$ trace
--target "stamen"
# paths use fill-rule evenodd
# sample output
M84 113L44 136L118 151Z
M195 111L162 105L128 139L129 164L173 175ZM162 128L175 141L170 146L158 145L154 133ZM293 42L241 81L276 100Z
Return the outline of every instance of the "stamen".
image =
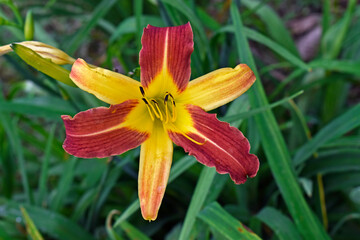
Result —
M204 142L201 142L197 141L189 136L178 128L173 124L171 126L174 130L175 128L175 131L180 133L183 136L196 144L201 145L205 144L207 141L208 140L204 139Z
M145 96L145 92L142 86L139 87L141 93L143 97Z
M164 104L167 103L169 95L169 93L167 91L164 99Z
M144 98L141 99L145 102L145 103L148 110L150 116L153 122L155 120L153 115L149 106L149 102Z
M172 108L172 114L171 121L174 122L175 122L177 116L176 111L176 106L174 96L173 98L172 94L168 93L168 94L171 98Z
M177 118L176 105L174 100L172 100L172 122L175 122L176 118Z
M163 119L163 118L159 105L157 101L153 99L150 100L155 104L157 112L155 110L155 114L159 119L160 117L161 122Z
M166 94L164 98L165 115L165 124L168 123L169 117L168 109L167 105L169 93L167 91Z
M195 140L189 136L184 133L181 134L188 139L196 144L201 145L205 144L207 140L205 139L204 138L204 142L199 142Z

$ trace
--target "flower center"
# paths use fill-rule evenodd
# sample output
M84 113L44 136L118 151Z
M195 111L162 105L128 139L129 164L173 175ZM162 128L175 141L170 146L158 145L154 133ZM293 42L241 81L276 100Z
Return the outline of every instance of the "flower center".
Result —
M140 86L140 91L142 95L142 99L146 105L147 108L150 116L152 120L158 119L164 123L168 123L169 121L174 122L175 122L177 116L176 111L176 107L175 100L171 93L167 92L165 94L162 98L147 98L144 91L143 87Z

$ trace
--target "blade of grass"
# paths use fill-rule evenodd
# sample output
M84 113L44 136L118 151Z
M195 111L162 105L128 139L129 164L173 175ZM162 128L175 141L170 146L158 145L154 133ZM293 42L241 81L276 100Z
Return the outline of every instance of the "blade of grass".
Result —
M71 55L75 54L74 53L78 48L89 36L90 31L95 27L98 22L112 7L117 1L115 0L103 0L97 5L95 9L92 13L91 17L87 22L74 36L67 44L65 49L68 51L65 51Z
M226 239L253 240L261 240L258 236L247 228L245 228L243 224L232 216L226 211L216 202L214 202L206 207L198 216L201 219L214 229Z
M324 127L308 142L301 147L296 153L293 159L294 167L306 161L316 150L327 142L348 132L357 127L360 126L359 115L360 117L360 104L357 104L349 110L340 116L335 119Z
M201 209L210 189L210 187L216 174L215 168L211 168L204 166L202 170L191 200L190 204L188 208L184 222L181 231L179 239L181 240L185 240L189 239L190 234L195 222L197 216Z
M119 225L126 234L130 240L150 240L150 238L148 237L139 230L132 225L126 221L124 221Z
M270 227L274 232L279 240L287 240L289 239L294 240L298 240L302 239L298 231L292 221L286 216L276 209L271 207L264 207L256 216L256 217ZM276 221L273 220L276 219Z
M326 70L342 73L347 73L352 74L356 76L360 76L360 71L359 64L360 66L360 61L337 60L332 60L323 59L319 60L315 60L308 64L313 68L322 68Z
M244 34L250 39L266 46L270 49L272 50L294 65L306 71L308 71L312 68L307 64L305 63L298 57L278 43L258 32L249 28L244 27ZM219 29L215 32L215 35L224 32L229 32L234 33L235 29L233 25L228 25Z
M29 203L33 203L33 197L31 189L29 185L29 184L24 156L23 148L21 144L21 141L19 137L17 124L13 121L17 119L12 119L7 115L0 112L0 122L2 125L9 139L11 147L12 147L13 154L15 155L18 162L21 178L22 185L24 189L27 202ZM2 101L1 96L0 95L0 105Z
M33 240L42 240L44 239L38 230L30 217L24 207L20 207L23 217L24 221L25 221L27 233L30 235Z
M46 187L48 176L48 171L51 154L51 150L53 142L55 132L56 128L56 124L55 123L51 126L49 136L46 144L44 158L43 156L42 162L42 166L39 181L39 185L38 183L39 188L38 192L37 205L41 206L44 200L44 198L47 192L47 185Z
M291 52L285 48L281 45L271 40L265 36L256 31L249 28L244 28L244 32L248 38L258 42L267 46L292 63L296 66L309 72L310 68L306 63L305 63L297 56L292 52Z
M51 202L51 209L55 211L58 211L63 204L65 199L66 198L72 184L71 184L73 180L74 174L75 165L77 161L77 157L71 156L64 165L63 173L56 189L56 194L54 198Z
M220 120L225 121L232 122L230 121L235 121L239 119L246 119L263 112L271 109L278 106L288 102L303 93L303 91L299 91L291 96L285 98L269 105L268 105L241 113L233 115L227 116L220 118Z
M77 223L70 220L58 213L41 208L33 206L27 204L23 204L23 206L31 217L34 223L42 233L46 234L55 239L77 240L81 239L94 240L92 236L80 227ZM14 222L17 218L21 217L21 213L19 209L19 204L15 202L2 198L0 198L0 208L1 206L0 216L6 219L10 220Z
M304 71L301 69L296 69L287 77L281 82L271 94L269 97L269 100L272 101L275 97L279 95L286 86L288 84L295 79L299 77L304 74Z
M111 222L114 215L119 215L120 213L121 212L117 210L113 210L107 215L106 222L106 227L107 233L108 235L111 240L122 240L123 238L117 234L115 230L113 228Z
M255 120L262 140L262 144L270 167L276 182L298 229L305 239L330 239L321 225L319 221L312 212L307 204L301 191L295 175L290 165L290 155L288 151L283 137L281 134L279 127L271 110L267 110L255 116ZM254 72L257 79L249 92L250 102L253 107L263 107L268 105L268 102L249 47L247 39L240 33L244 32L241 18L234 0L230 9L231 16L236 30L235 35L236 44L239 56L243 62L247 63Z
M331 38L333 38L330 43L328 47L324 52L325 52L325 56L323 56L327 59L332 59L336 58L339 54L341 50L343 43L344 40L348 31L355 9L357 2L357 0L349 0L347 8L343 18L341 20L342 22L340 28L339 26L339 31L333 32L327 31L331 34ZM338 26L333 26L336 27ZM326 35L325 38L327 37Z
M272 8L262 2L264 1L250 0L242 0L241 3L245 5L251 9L256 9L256 13L266 26L268 32L271 37L278 43L283 46L293 54L298 57L300 57L296 46L289 32L286 28L283 21Z
M127 18L120 23L112 34L109 41L111 43L120 38L121 38L122 35L130 33L135 33L138 31L137 26L137 20L134 16L130 16L132 17ZM156 16L145 15L141 15L140 18L140 27L141 31L140 35L142 32L142 28L149 24L160 27L163 27L164 25L160 18Z
M322 17L322 38L323 38L329 28L331 24L331 1L329 0L324 0L323 3L322 10L323 8Z
M355 170L356 171L350 171L339 173L333 174L329 174L325 176L324 177L324 182L326 187L325 190L326 193L337 191L342 191L347 190L360 185L360 176L359 171Z
M0 108L0 112L17 113L29 115L33 115L57 120L60 121L60 115L74 115L76 112L67 102L63 101L56 101L62 104L52 104L48 102L36 102L36 99L32 99L30 102L28 98L26 102L13 102L5 101L1 103ZM40 100L45 100L44 98Z

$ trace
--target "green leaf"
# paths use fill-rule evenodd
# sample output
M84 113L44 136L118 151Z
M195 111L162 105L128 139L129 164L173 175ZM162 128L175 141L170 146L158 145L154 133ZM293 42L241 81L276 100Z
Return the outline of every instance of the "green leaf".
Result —
M285 103L302 94L303 92L304 91L299 91L291 96L287 97L269 105L264 106L264 107L253 109L248 111L233 115L228 114L220 119L223 121L229 121L227 122L235 121L239 119L246 119L251 117L255 115L271 109L275 107L279 106Z
M60 115L73 115L77 112L73 108L69 103L65 101L61 101L57 98L47 97L49 98L18 99L15 101L5 101L1 102L0 108L0 112L15 113L30 115L38 116L53 119L60 121L61 120Z
M259 240L260 238L254 233L247 228L239 221L232 216L227 212L216 202L214 202L206 207L204 210L199 213L198 217L201 219L223 236L225 240L226 239L253 240Z
M56 239L77 240L81 239L94 240L94 238L76 223L55 212L32 206L27 204L23 204L23 206L31 217L34 223L42 233L46 234ZM0 211L0 216L11 221L15 222L16 219L22 215L19 209L20 206L16 203L12 201L2 198L0 198L0 207L2 211Z
M324 57L327 59L332 59L336 58L339 54L341 50L342 46L350 25L355 9L357 2L357 0L349 0L348 2L348 6L343 18L336 24L335 24L327 31L325 36L324 36L322 44L323 52L325 53Z
M20 207L23 217L23 218L25 221L27 232L31 237L34 240L43 240L43 239L42 235L39 232L32 220L28 214L25 208L24 207Z
M14 43L11 46L15 53L23 60L29 65L33 67L39 71L63 83L74 87L76 86L71 80L69 77L70 71L52 62L51 60L43 58L38 54L34 51L22 45Z
M72 39L67 43L67 51L71 56L78 48L89 36L90 31L94 28L101 18L106 15L106 14L112 7L117 1L115 0L103 0L97 5L95 9L92 13L91 17L81 29L79 29Z
M215 168L210 168L204 165L195 189L188 209L186 215L179 239L181 240L185 240L189 239L190 234L196 219L196 217L200 211L207 196L211 186L214 178L216 174Z
M329 239L329 238L318 220L311 211L305 200L295 175L290 165L290 155L278 125L271 110L267 110L255 116L256 123L262 142L263 147L270 167L276 182L298 229L305 239ZM268 105L267 97L266 96L250 50L248 42L242 33L244 30L239 12L233 1L230 10L231 16L236 30L235 35L236 44L241 62L248 64L255 74L257 79L248 93L252 107L256 108L260 107L264 107Z
M308 64L313 68L320 68L331 71L335 72L352 74L356 76L360 76L360 71L359 64L360 66L360 61L339 60L334 60L323 59L319 60L315 60Z
M287 239L296 240L300 240L302 239L298 231L292 221L286 216L277 210L271 207L264 207L256 216L256 217L270 227L274 232L278 238L280 240L289 240Z
M296 46L289 32L286 28L283 21L271 7L265 5L264 1L252 0L242 0L241 2L249 8L253 10L254 9L256 13L266 26L267 31L272 38L279 44L283 46L293 54L298 57L300 57Z
M330 173L350 171L355 170L360 170L360 149L343 148L341 149L337 149L331 150L331 154L323 154L322 152L318 153L319 157L307 162L303 171L303 175L309 176L313 176L319 173L323 175Z
M126 221L124 221L119 225L126 234L128 236L130 240L150 240L150 238L145 235L140 231L132 225Z
M137 19L133 16L130 17L125 19L118 25L116 29L112 34L109 41L112 43L116 40L122 37L122 35L132 33L136 33L137 29L136 20ZM159 17L155 16L145 15L141 15L140 20L140 25L141 29L147 26L147 24L153 25L155 26L162 27L165 25L164 24Z
M56 189L56 193L54 198L51 202L51 207L54 211L58 211L63 205L71 186L72 186L72 182L74 177L74 173L75 165L77 161L76 157L72 156L65 164L62 176Z
M312 68L308 64L304 63L300 58L278 43L277 43L264 35L256 31L249 28L244 27L244 34L250 39L266 46L294 65L306 71L308 71ZM216 31L216 34L223 32L229 32L234 33L236 29L235 29L233 25L228 25L224 27L223 27Z
M340 173L330 174L324 176L324 181L325 191L327 192L342 191L356 187L360 185L360 175L358 170L356 171L349 171Z
M56 128L56 124L53 124L50 130L49 136L45 147L45 152L44 156L42 160L42 164L38 187L39 186L37 201L37 205L41 206L43 203L45 196L47 193L47 188L46 184L48 179L48 170L51 154L51 149L53 142L55 132Z
M360 104L357 104L349 110L340 116L335 119L324 127L308 142L301 147L296 153L293 159L293 163L295 167L296 166L304 162L313 154L323 145L329 141L346 133L359 126L360 126L359 115L360 117Z
M33 40L34 34L34 20L33 15L31 10L29 10L26 15L26 18L24 26L24 33L25 39L26 41L30 41Z
M107 233L111 240L122 240L123 238L119 235L117 233L113 228L111 222L114 215L118 215L120 212L117 210L111 210L106 219L106 227Z
M19 170L20 170L22 186L23 186L25 193L27 202L32 204L33 200L33 195L29 184L27 170L24 156L24 152L19 135L19 131L16 122L13 122L17 119L12 119L6 114L0 112L0 122L5 130L6 133L10 143L12 150L17 159L18 163ZM0 106L3 102L2 97L0 93Z

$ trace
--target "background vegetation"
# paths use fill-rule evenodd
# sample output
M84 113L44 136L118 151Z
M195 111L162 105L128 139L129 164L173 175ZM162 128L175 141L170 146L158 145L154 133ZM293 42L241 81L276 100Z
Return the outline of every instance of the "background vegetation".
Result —
M246 63L256 72L257 80L252 89L235 101L217 110L220 118L241 129L251 142L252 152L258 155L261 165L257 177L240 186L234 184L227 175L219 175L211 168L204 167L176 147L170 180L157 221L149 223L142 219L137 198L137 177L139 148L112 159L78 159L66 154L62 148L65 133L60 114L71 114L104 104L86 92L64 85L29 67L14 53L2 56L0 64L0 239L155 239L344 239L358 239L360 232L360 15L360 7L356 0L290 1L277 1L243 0L239 1L149 0L126 1L122 0L48 0L13 1L0 0L0 45L25 40L23 28L26 15L32 12L35 26L34 39L59 48L76 58L82 57L92 64L119 71L137 79L139 75L138 55L142 30L148 23L157 26L179 25L190 21L194 30L195 49L192 59L192 79L223 66L234 67L238 62Z

